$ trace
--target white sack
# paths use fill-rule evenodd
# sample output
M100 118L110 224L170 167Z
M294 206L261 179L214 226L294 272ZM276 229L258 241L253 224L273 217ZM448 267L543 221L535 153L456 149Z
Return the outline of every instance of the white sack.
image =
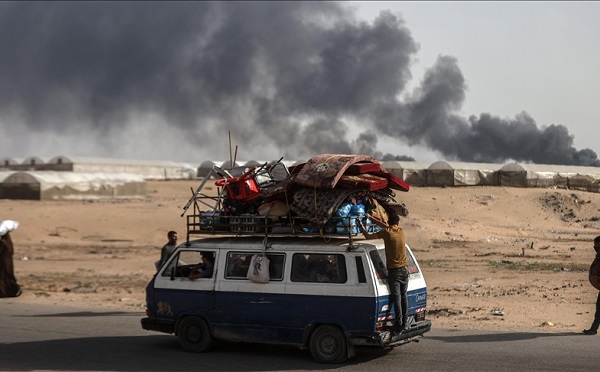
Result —
M247 279L253 282L258 283L268 283L270 279L269 270L269 260L263 253L253 255L250 264L247 274Z
M11 232L17 229L19 225L20 224L16 221L10 220L2 220L4 221L0 221L0 236L4 235L9 232Z

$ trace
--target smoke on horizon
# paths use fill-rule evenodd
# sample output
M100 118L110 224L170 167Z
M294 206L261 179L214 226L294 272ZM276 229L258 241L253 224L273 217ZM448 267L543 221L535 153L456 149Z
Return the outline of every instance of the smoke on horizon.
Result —
M596 153L590 149L578 150L573 147L573 137L564 125L541 127L525 111L512 119L503 119L486 112L466 118L459 115L466 93L466 83L455 58L441 55L414 91L406 91L412 77L409 69L419 47L400 16L384 11L372 22L359 21L350 6L337 2L0 2L0 122L9 134L0 139L0 147L5 156L43 151L52 155L71 155L141 157L160 159L200 159L208 156L225 158L228 153L226 133L231 132L245 157L300 159L320 153L362 153L382 159L412 160L402 154L381 153L377 141L385 135L406 146L424 146L451 160L482 162L524 161L537 163L600 166ZM359 133L351 133L359 125Z

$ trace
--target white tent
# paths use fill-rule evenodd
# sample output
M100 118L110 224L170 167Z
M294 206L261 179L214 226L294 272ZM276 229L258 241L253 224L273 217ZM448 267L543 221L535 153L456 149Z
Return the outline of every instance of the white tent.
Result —
M205 160L198 166L197 171L197 177L199 178L203 178L208 177L211 172L213 168L213 166L218 165L223 163L223 161L219 161ZM214 175L213 178L215 178Z
M427 184L426 173L427 169L430 165L430 163L422 163L410 161L386 161L382 163L382 167L402 180L413 186L423 186Z
M140 175L125 173L95 173L40 171L28 171L26 172L15 172L6 177L0 185L0 198L9 199L49 200L56 199L98 199L107 198L111 199L120 198L146 198L146 182Z
M7 177L14 173L13 171L6 171L2 170L1 172L0 170L0 183L4 181Z
M540 164L520 163L510 163L501 167L498 171L499 175L500 185L504 186L525 187L549 187L556 186L580 189L597 192L600 178L600 167L590 167Z
M485 185L491 186L499 184L496 174L497 170L501 168L501 164L482 163L452 162L439 161L430 165L427 171L427 184L430 186L462 186Z
M57 156L50 159L42 169L56 171L88 172L119 173L131 173L140 175L143 179L183 179L188 173L182 164L170 161L139 160L129 159L103 158L89 157Z
M4 164L8 164L8 168L15 171L38 170L43 169L44 166L49 158L44 158L36 156L31 156L26 158L20 159L14 159L13 158L14 162L7 158L4 159Z
M24 159L15 158L9 157L5 157L0 159L0 168L3 169L13 169L13 167L18 165L22 163Z

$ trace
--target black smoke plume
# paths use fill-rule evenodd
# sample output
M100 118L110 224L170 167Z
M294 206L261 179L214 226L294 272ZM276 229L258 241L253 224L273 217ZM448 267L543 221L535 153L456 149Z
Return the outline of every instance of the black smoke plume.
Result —
M2 2L0 8L0 122L6 130L0 145L5 156L29 156L40 150L50 155L72 154L180 160L227 157L227 132L231 132L246 158L305 158L318 153L365 153L384 159L412 159L403 155L385 154L377 149L378 138L388 136L403 144L426 146L451 160L501 162L509 159L542 163L600 165L595 152L588 149L578 151L573 148L573 138L562 124L540 128L525 112L510 121L487 114L465 118L458 115L467 89L456 59L443 56L432 66L415 92L405 92L411 78L410 65L419 48L401 17L385 11L373 22L361 22L348 4L337 2ZM354 139L350 134L357 126L360 134Z

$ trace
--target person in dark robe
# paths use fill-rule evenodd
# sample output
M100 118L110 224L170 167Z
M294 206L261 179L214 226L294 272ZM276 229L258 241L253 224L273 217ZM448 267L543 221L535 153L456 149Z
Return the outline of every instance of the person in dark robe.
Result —
M14 250L13 244L9 232L8 232L0 237L0 298L13 297L17 297L21 295L21 291L14 274L13 258Z
M597 236L594 240L594 247L596 254L595 258L589 270L589 278L590 282L594 288L600 291L600 240L600 236ZM590 328L583 331L584 335L596 335L598 330L600 326L600 292L599 293L596 302L596 306L594 319L592 324Z

